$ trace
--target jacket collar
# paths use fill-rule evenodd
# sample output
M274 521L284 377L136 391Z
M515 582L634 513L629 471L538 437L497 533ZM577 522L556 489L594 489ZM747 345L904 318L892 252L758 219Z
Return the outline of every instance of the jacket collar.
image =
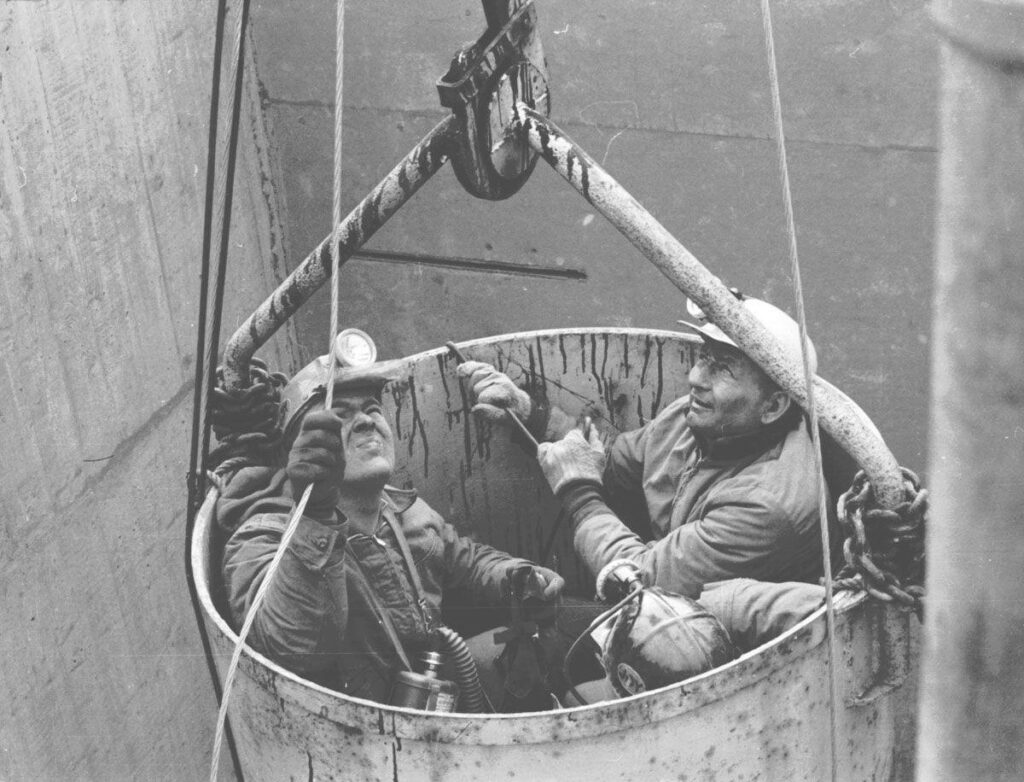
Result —
M709 441L694 433L694 438L697 443L702 458L715 461L735 461L742 458L761 454L780 443L791 430L795 429L803 417L803 410L794 403L780 419L752 433L719 438Z
M418 497L416 489L401 489L386 484L383 490L383 502L397 513L401 514L414 504Z

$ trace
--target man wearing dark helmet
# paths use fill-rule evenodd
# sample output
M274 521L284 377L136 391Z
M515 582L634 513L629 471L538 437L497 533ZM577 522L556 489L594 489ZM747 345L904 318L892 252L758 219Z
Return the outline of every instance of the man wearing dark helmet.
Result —
M395 464L394 438L381 405L381 389L401 371L399 362L372 363L360 368L334 368L332 406L324 409L327 381L333 364L324 355L296 374L282 392L283 435L288 462L256 491L246 494L245 474L228 485L223 507L236 511L219 521L230 533L223 555L223 571L230 617L236 629L242 624L273 559L295 506L307 487L312 487L306 508L251 627L248 644L307 679L355 696L387 702L404 659L412 659L436 645L443 597L448 589L463 587L483 604L499 608L508 604L512 574L528 567L537 598L554 602L564 583L559 574L461 536L414 492L388 486Z

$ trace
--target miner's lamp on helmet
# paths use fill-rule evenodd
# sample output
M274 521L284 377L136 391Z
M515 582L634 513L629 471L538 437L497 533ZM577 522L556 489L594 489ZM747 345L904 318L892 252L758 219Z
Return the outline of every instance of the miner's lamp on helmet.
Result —
M359 391L379 396L386 384L401 377L406 363L400 360L378 362L376 347L368 335L357 329L347 329L339 333L334 343L334 361L329 354L318 357L296 373L281 392L280 407L280 422L285 442L291 442L305 413L324 402L329 374L333 365L333 386L335 395Z

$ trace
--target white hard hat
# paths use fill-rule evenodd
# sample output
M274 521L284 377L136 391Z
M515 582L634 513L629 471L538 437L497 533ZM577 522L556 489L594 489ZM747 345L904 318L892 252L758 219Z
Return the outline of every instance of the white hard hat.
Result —
M738 295L742 304L775 338L788 358L799 367L803 368L803 354L800 348L800 331L798 323L781 309L763 300ZM680 320L679 323L697 331L707 339L736 347L742 350L727 334L714 324L707 321L705 315L695 303L687 299L687 310L699 323ZM815 348L809 338L806 340L807 356L811 374L815 374L817 370L817 360Z

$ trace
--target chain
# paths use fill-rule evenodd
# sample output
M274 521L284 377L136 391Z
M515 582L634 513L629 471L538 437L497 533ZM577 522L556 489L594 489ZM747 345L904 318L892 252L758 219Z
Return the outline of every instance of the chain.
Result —
M928 492L920 487L918 476L906 468L901 468L904 481L904 500L894 510L875 507L872 488L863 470L856 475L850 489L839 498L837 510L840 524L845 535L844 550L845 565L834 582L835 588L863 589L876 598L888 602L895 602L912 609L921 617L923 609L924 587L924 537Z

